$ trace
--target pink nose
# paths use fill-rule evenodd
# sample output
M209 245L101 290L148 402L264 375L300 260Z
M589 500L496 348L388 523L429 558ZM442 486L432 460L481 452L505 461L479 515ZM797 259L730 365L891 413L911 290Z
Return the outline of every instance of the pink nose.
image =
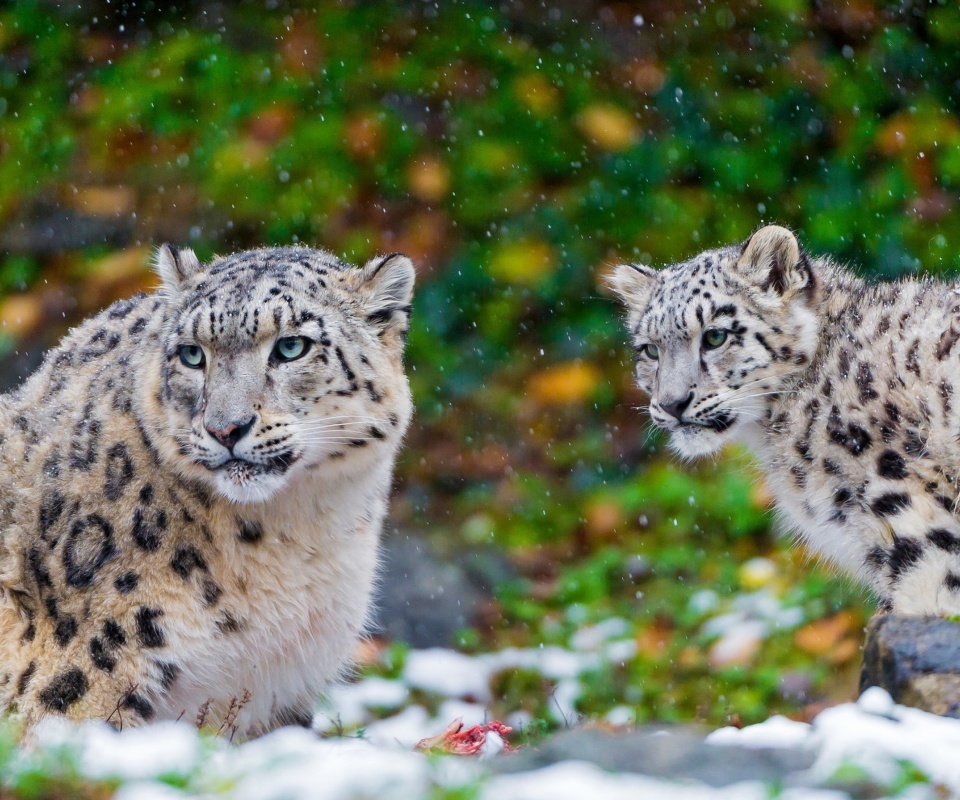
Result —
M217 428L207 424L206 431L225 447L232 450L235 446L252 428L256 417L252 417L245 422L239 423L231 423L222 428Z

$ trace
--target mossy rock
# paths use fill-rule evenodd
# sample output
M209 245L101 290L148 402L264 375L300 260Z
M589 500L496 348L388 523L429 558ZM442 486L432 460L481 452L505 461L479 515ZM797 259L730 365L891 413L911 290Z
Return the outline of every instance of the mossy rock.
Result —
M888 691L896 702L945 716L960 717L960 625L957 621L932 617L914 617L891 615L877 615L868 624L860 686L861 692L872 686L878 686Z

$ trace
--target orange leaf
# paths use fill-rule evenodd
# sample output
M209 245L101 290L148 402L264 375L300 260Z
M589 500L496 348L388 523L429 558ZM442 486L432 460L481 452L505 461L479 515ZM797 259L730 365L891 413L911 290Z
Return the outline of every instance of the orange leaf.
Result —
M587 107L576 118L577 126L586 138L601 149L615 152L625 150L641 139L641 133L635 117L619 107L607 104L596 104Z
M432 156L427 156L410 164L407 171L407 175L412 194L419 199L428 202L435 202L443 198L448 192L450 180L449 171L441 160Z
M831 617L814 621L799 629L794 636L795 644L802 650L812 655L821 656L828 655L846 638L852 633L857 620L850 611L843 611Z
M549 367L537 373L527 382L527 395L540 405L557 405L583 403L591 400L601 378L601 372L593 365L576 360Z

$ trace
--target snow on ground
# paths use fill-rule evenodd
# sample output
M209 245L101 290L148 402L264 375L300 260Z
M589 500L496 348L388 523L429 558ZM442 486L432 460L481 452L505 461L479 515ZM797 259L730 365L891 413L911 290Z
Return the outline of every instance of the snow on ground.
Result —
M37 796L37 779L57 776L70 787L80 779L106 782L122 800L169 800L193 796L254 800L289 798L414 800L467 794L485 800L559 800L594 796L612 799L751 800L775 796L784 800L839 800L847 794L823 788L837 775L859 776L893 793L915 782L905 798L960 796L960 722L897 706L883 690L871 689L857 702L825 710L810 725L775 716L759 725L713 731L708 743L747 749L731 758L750 759L749 748L802 749L815 757L800 786L772 787L755 780L717 789L693 782L670 782L634 774L605 772L586 761L568 761L521 774L500 774L492 768L505 746L500 736L489 732L474 757L425 755L414 748L427 738L441 739L455 720L462 720L464 731L491 721L492 685L505 670L536 671L555 687L549 711L561 725L578 721L576 705L591 672L632 659L638 651L631 623L615 617L590 626L569 618L579 625L564 647L556 644L468 655L440 648L406 652L390 678L369 676L331 689L316 717L313 731L291 728L236 746L184 724L160 724L118 733L101 724L72 725L53 720L38 731L34 748L0 763L0 795L7 789L24 796ZM693 598L690 609L703 616L703 635L720 657L772 632L801 624L801 609L785 607L764 587L730 600L704 590ZM620 704L606 712L605 723L630 725L636 710ZM517 728L532 724L530 712L518 708L503 721ZM7 731L0 726L0 761ZM59 789L46 794L72 794Z
M326 716L366 727L354 736L324 736L291 727L236 747L219 738L202 735L186 723L165 723L118 733L98 722L76 726L53 720L38 731L36 746L0 771L0 788L16 787L37 773L81 776L119 786L120 800L168 800L196 795L237 800L278 800L282 798L417 800L468 787L482 800L562 800L592 796L608 799L751 800L770 797L773 788L754 780L717 789L693 782L676 783L628 773L608 773L584 761L568 761L520 774L498 774L489 767L504 741L493 736L480 751L482 758L427 756L412 749L419 739L443 733L452 720L461 717L467 727L483 722L490 677L505 666L520 665L576 686L577 676L616 649L620 630L614 625L580 636L581 651L555 649L509 650L472 657L436 650L411 652L398 679L368 678L330 693ZM707 741L715 746L801 748L816 756L802 786L787 787L778 797L784 800L839 800L847 794L823 788L836 774L852 769L882 787L902 788L905 764L912 765L911 780L924 773L940 788L921 783L909 797L960 796L960 722L895 705L884 691L872 688L858 701L825 710L810 725L778 717L743 729L725 728L712 732ZM416 694L434 696L433 715L420 703L406 704Z
M484 759L429 757L396 744L378 744L359 738L322 739L307 730L289 728L238 746L202 736L186 724L164 724L118 733L96 722L77 727L59 723L43 727L36 750L21 757L17 769L28 772L39 764L72 764L80 775L121 783L120 800L168 800L193 795L249 800L277 800L285 798L414 800L436 794L438 790L474 786L481 800L562 800L594 796L612 800L651 800L668 797L686 800L760 800L770 797L771 787L750 781L716 789L692 782L678 784L634 774L612 774L585 762L569 761L520 774L491 774ZM880 785L896 782L906 759L934 778L946 792L960 793L960 722L893 705L880 690L871 690L859 704L847 704L824 711L811 726L778 718L742 730L724 729L714 732L708 739L719 746L805 746L818 753L811 774L816 784L827 780L842 766L857 765ZM845 793L813 787L790 787L778 796L784 800L841 800ZM4 775L7 784L16 776Z
M488 721L487 705L491 700L491 680L498 674L510 669L524 669L538 672L555 684L550 711L559 723L566 724L578 718L576 703L582 691L580 676L606 663L621 663L636 655L636 642L630 637L631 629L626 620L611 618L596 625L583 627L572 637L573 649L550 645L533 648L512 648L471 656L441 648L414 650L407 653L401 676L395 680L370 678L331 690L313 725L320 733L349 732L362 726L365 738L378 744L411 747L421 740L443 731L452 719L461 718L467 726ZM407 702L411 691L441 699L439 709L433 715L421 704ZM507 721L514 724L529 722L521 716Z
M437 798L461 788L483 800L572 799L591 795L611 799L750 800L770 797L775 788L753 781L717 789L691 782L675 783L633 774L605 772L585 761L569 761L521 774L499 774L489 766L504 748L504 740L492 733L479 749L480 758L426 755L413 749L421 740L440 736L459 718L465 729L490 722L491 683L507 669L536 671L555 686L551 711L560 724L578 720L576 705L589 672L633 658L638 649L629 622L613 617L595 625L580 625L565 647L512 648L471 656L441 648L407 652L393 678L371 676L331 689L316 717L313 731L289 728L238 746L184 724L165 723L118 733L101 724L72 725L55 720L38 730L35 747L0 766L0 790L36 786L36 775L108 782L123 800L165 800L195 796L253 800L306 797L325 800ZM847 794L822 788L837 774L858 774L893 792L927 774L940 788L920 783L910 797L960 796L960 723L895 705L884 691L872 688L857 702L824 710L811 725L777 717L741 730L726 728L712 732L707 742L721 747L803 749L816 758L801 786L789 786L776 796L784 800L839 800ZM716 650L802 622L800 609L782 607L769 591L762 589L723 603L705 591L695 598L696 612L705 614L703 629ZM606 713L606 722L624 726L634 719L634 709L620 704ZM531 724L529 712L519 709L503 721L516 727Z
M606 800L731 800L770 800L771 788L758 782L743 782L720 788L707 787L701 784L679 784L633 774L611 774L585 762L568 761L526 773L495 777L485 784L480 795L481 800L581 800L586 797L597 797ZM775 796L780 800L843 800L846 796L837 792L814 789L792 789Z

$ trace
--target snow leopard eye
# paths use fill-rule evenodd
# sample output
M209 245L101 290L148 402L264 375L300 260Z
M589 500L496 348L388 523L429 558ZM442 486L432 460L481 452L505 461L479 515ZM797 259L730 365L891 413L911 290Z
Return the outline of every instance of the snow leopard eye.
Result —
M639 347L639 353L654 361L659 360L659 350L656 344L648 343Z
M709 329L704 332L702 341L705 349L714 349L718 348L724 344L728 336L728 331L721 329Z
M288 336L278 340L274 348L274 354L277 360L283 362L293 361L302 357L309 349L310 341L304 337L294 336Z
M181 345L178 349L179 357L182 364L187 367L193 369L199 369L203 367L205 362L205 358L204 353L201 347L196 345Z

